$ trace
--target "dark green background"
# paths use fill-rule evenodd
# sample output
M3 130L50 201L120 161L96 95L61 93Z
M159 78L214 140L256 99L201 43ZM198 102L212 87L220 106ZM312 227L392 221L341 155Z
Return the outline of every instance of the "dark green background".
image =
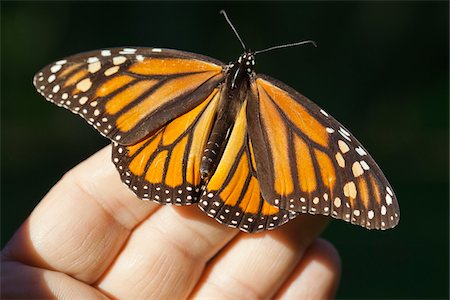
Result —
M243 51L218 11L222 8L226 9L246 43L256 50L277 44L312 38L320 44L317 50L310 46L281 50L258 56L257 71L277 78L305 94L338 119L357 136L376 159L395 189L400 203L402 216L398 228L385 232L370 231L335 220L324 234L340 251L343 263L343 275L338 298L447 298L449 287L449 247L448 141L449 61L448 2L315 2L280 3L266 2L234 3L155 3L147 2L119 3L51 3L1 2L1 127L2 131L1 168L1 239L2 247L52 185L68 170L108 143L79 117L46 102L34 89L31 82L35 72L46 64L68 55L87 50L116 46L150 46L172 48L205 54L227 62L236 58Z

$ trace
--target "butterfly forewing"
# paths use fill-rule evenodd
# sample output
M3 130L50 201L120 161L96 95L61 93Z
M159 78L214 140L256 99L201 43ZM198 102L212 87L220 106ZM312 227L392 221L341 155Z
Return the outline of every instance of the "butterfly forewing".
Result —
M277 208L265 201L261 195L259 184L256 174L253 154L249 143L247 131L246 108L246 101L241 108L218 166L214 173L207 184L203 192L199 203L199 207L216 220L231 227L235 227L247 232L256 232L268 229L273 229L285 223L296 216L297 213Z
M194 108L223 80L222 63L207 57L180 51L152 48L116 48L112 49L94 51L72 56L49 65L38 72L34 79L34 84L40 93L48 100L66 108L82 116L103 135L121 144L134 144L174 118Z
M266 76L259 76L252 84L251 95L248 113L250 139L254 148L258 179L263 197L270 203L280 208L300 212L330 215L368 228L387 229L393 227L398 223L399 215L398 204L391 187L375 162L353 135L327 113L296 91L277 81Z

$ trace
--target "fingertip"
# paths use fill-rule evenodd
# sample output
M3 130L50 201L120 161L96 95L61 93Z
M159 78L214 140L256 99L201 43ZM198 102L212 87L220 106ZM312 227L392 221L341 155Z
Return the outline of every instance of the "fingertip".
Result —
M341 270L341 261L340 256L336 248L329 242L323 239L316 239L306 251L304 256L291 275L279 292L277 298L284 299L330 299L335 297L340 278Z
M330 270L333 274L339 274L339 279L341 272L341 258L339 253L335 246L330 242L324 239L318 238L308 249L306 255L311 255L311 259L321 263L324 266Z

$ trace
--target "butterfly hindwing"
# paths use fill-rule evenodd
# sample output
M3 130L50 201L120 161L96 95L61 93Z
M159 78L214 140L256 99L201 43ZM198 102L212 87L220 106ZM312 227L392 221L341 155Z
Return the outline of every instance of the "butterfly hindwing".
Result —
M369 228L386 229L393 227L398 223L399 215L398 203L390 185L373 159L350 132L327 113L299 93L278 81L263 75L257 77L252 83L248 111L249 133L254 147L258 177L263 197L270 203L280 208L300 212L329 215Z
M297 213L277 208L264 200L260 192L260 185L256 176L255 163L251 146L251 142L248 138L247 130L246 111L246 101L241 108L220 161L215 172L207 183L203 192L199 203L199 207L216 220L231 227L239 228L244 231L249 232L255 232L269 229L273 229L285 223L296 216Z
M121 144L128 145L136 143L172 119L192 109L212 91L224 77L222 71L223 63L204 56L180 51L155 48L115 48L113 49L93 51L72 56L49 65L36 74L33 82L39 92L48 100L82 116L103 135Z
M114 143L112 158L121 176L123 182L140 198L165 204L186 205L197 202L201 186L200 167L202 154L213 123L219 98L219 89L214 89L198 106L173 120L150 136L136 144L126 146Z

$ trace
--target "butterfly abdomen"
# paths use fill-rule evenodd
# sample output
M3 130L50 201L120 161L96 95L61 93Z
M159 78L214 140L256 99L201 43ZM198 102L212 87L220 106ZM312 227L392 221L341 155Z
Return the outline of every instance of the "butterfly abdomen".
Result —
M228 138L236 119L237 113L242 104L234 99L228 99L226 87L222 92L219 106L212 130L203 153L200 170L202 179L208 179L215 170L222 155L224 149L227 144Z

